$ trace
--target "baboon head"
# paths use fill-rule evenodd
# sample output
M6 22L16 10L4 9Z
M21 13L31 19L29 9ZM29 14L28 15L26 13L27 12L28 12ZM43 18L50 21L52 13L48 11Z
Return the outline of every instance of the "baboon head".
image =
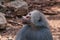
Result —
M29 23L29 22L34 24L34 25L38 27L39 25L39 27L44 26L48 27L47 26L48 24L45 17L43 13L37 10L36 10L29 12L26 16L22 17L25 18L25 22L27 19L27 23Z

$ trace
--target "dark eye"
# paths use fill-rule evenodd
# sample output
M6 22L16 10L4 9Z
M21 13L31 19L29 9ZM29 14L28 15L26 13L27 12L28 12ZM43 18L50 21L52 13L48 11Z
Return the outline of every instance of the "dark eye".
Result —
M31 13L28 14L31 15Z

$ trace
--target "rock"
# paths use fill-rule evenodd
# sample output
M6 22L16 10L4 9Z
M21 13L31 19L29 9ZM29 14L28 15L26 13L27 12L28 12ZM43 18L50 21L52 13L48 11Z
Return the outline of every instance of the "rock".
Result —
M2 29L6 28L7 21L5 17L5 14L4 14L0 12L0 29Z
M15 1L11 1L13 2L6 3L6 6L15 8L14 10L14 12L15 10L14 15L25 15L27 12L28 8L28 4L24 1L21 1L17 0Z
M0 2L3 2L5 0L0 0Z
M4 2L7 3L5 2L15 1L13 0L0 0L0 2Z

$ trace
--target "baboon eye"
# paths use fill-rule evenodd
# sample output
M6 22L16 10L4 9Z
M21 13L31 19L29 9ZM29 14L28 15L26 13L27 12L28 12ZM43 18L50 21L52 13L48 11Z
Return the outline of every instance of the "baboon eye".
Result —
M31 13L28 14L31 15Z

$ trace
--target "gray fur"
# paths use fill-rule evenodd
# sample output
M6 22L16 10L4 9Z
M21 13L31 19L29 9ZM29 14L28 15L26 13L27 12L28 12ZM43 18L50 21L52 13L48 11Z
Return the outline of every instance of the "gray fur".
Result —
M26 16L30 16L31 18L31 20L30 20L34 25L33 29L31 26L32 25L25 24L23 28L19 31L16 37L16 40L53 40L52 35L50 31L48 22L47 22L45 17L44 14L37 10L35 10L31 12L26 15ZM29 15L30 14L32 15ZM39 22L39 20L40 20L40 21ZM35 28L37 29L34 29Z

